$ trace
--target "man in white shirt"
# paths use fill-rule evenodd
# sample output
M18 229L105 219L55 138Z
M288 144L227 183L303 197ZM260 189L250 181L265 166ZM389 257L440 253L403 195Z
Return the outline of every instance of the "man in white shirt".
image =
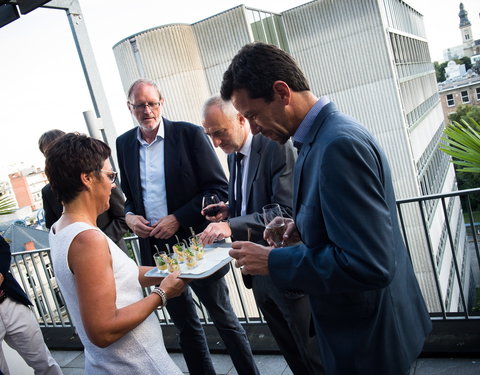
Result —
M172 122L160 115L164 99L155 83L147 80L139 80L133 83L128 93L128 106L138 125L117 138L118 163L121 175L121 185L126 197L125 208L127 226L139 237L142 265L153 265L154 246L166 251L166 244L172 245L191 236L190 228L200 234L208 223L201 214L202 197L206 194L216 194L225 201L227 195L227 181L217 156L201 127L185 122ZM229 271L229 264L207 278L193 281L189 284L208 311L226 347L239 374L249 375L258 373L247 337L230 303L227 286L223 276ZM215 374L203 328L197 314L190 287L183 295L169 300L167 308L179 332L180 343L190 374Z

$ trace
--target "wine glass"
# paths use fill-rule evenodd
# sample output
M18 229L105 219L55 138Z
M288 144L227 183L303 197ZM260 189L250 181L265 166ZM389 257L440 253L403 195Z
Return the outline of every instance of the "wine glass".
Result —
M213 217L217 215L220 211L220 205L219 207L220 200L216 194L211 194L203 196L202 203L202 208L206 216L210 216Z
M279 204L274 203L266 205L262 208L263 212L263 216L265 224L265 229L269 237L276 247L283 247L283 236L286 229L286 225L283 217L281 208Z

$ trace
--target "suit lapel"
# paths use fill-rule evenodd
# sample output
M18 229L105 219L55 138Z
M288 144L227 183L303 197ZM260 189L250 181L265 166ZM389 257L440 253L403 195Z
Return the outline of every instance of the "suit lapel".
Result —
M295 217L298 210L297 203L301 200L299 196L300 186L301 180L300 180L306 155L310 149L310 144L303 144L302 148L295 164L294 171L294 180L293 203L293 213Z
M177 177L179 174L180 168L178 167L179 159L178 157L175 157L176 142L175 129L174 125L167 119L163 118L164 130L164 161L165 179L167 202L168 211L170 214L170 207L169 202L171 202L175 194L175 186L179 186L177 182Z
M135 207L142 208L139 212L139 214L144 215L143 204L143 197L140 177L139 150L140 146L139 142L137 138L138 132L138 128L135 128L135 131L132 131L131 135L128 139L128 141L125 146L125 166L126 164L125 172L130 175L130 182L133 183L134 188L132 189L133 199L135 203Z
M303 167L306 158L311 149L312 145L315 141L318 133L320 129L329 115L337 111L337 109L334 103L331 102L326 105L322 109L316 118L304 142L295 165L294 174L294 181L293 204L294 216L296 216L296 212L298 212L298 202L301 202L302 200L300 196L302 180L301 179Z
M232 153L227 155L227 161L229 170L229 174L228 195L230 212L230 216L233 217L235 216L235 213L233 209L234 195L234 179L233 181L234 175L233 177L234 165L235 161L234 160L234 153Z
M246 202L247 212L249 205L250 194L252 187L254 178L257 172L261 158L262 144L261 134L257 135L253 136L249 162L247 179L245 196L243 198Z

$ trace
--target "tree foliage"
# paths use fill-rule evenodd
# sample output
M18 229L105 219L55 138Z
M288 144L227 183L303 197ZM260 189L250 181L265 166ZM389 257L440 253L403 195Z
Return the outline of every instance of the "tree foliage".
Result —
M436 74L436 78L437 82L443 82L446 80L445 73L445 67L447 66L448 62L438 63L439 62L434 62L434 66Z
M473 120L478 123L480 123L480 107L467 104L462 104L457 107L455 111L448 115L448 120L451 122L455 122L459 123L463 120L469 121Z
M465 56L459 59L454 59L454 60L457 64L462 65L464 64L465 66L466 71L467 71L472 68L472 63L470 57Z
M464 118L459 122L454 121L447 126L444 131L444 137L441 139L446 142L440 145L440 149L449 155L453 157L453 163L459 166L458 171L465 172L480 173L480 125L474 120L470 118L470 124Z
M456 169L456 177L459 190L465 190L480 187L480 174L474 173L461 172ZM473 211L478 211L480 207L480 194L476 193L476 194L469 194L470 202Z
M434 67L436 75L436 78L438 83L443 82L446 80L445 72L445 68L447 67L449 61L447 61L440 63L436 61L434 63ZM459 59L453 59L453 61L459 65L463 65L464 63L466 71L473 68L472 63L470 58L466 56L463 57Z
M461 135L469 134L458 130L453 124L460 125L466 123L472 128L473 134L479 134L480 130L477 123L480 123L480 107L469 105L460 105L455 112L449 115L449 120L451 123L447 128L444 133L447 138L443 138L446 143L449 147L453 147L450 137L446 133L448 132L451 136L456 137L453 133L457 132ZM466 172L461 171L464 166L454 165L459 190L463 190L480 187L480 174L476 173ZM475 211L480 209L480 194L470 194L471 207ZM471 153L468 148L464 148L464 150L468 150L467 153ZM455 155L452 160L455 164Z

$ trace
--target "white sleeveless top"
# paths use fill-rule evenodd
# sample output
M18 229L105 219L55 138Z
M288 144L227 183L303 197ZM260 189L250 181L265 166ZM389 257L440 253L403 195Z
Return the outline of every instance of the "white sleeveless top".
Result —
M76 291L76 280L68 266L68 252L72 241L80 233L86 230L93 229L101 231L97 228L82 222L75 222L54 234L55 224L49 234L49 241L51 249L51 256L57 282L65 299L68 310L84 347L85 361L85 374L110 374L115 375L122 374L135 375L160 374L169 375L182 373L169 356L165 348L160 324L154 313L150 314L147 319L120 339L105 348L98 347L91 342L86 334L80 313ZM134 303L143 298L142 289L138 280L138 265L107 237L111 256L116 289L116 307L120 308Z

